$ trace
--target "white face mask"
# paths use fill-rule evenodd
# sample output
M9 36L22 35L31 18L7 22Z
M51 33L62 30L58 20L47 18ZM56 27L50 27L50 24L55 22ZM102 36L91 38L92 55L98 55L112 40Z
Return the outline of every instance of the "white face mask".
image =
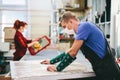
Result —
M74 25L71 24L71 28L70 29L66 28L67 30L72 31L75 33L74 29Z
M65 28L64 31L66 33L71 34L75 34L74 30L73 29L69 29Z
M27 29L24 29L24 33L28 32L27 31Z
M27 31L27 29L24 29L24 31L22 33L24 37L26 37Z
M27 27L25 26L22 31L22 33L25 37L27 32Z

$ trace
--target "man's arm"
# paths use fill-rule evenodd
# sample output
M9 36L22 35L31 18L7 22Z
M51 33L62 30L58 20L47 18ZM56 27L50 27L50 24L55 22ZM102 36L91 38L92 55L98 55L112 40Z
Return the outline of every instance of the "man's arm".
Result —
M80 49L84 41L82 40L74 40L74 42L72 46L67 52L68 53L69 53L71 57L75 57Z
M61 61L57 66L53 65L54 66L48 66L47 70L50 71L61 71L71 63L76 59L76 56L78 52L79 51L81 46L82 46L83 42L83 40L75 40L72 46L66 53L67 53Z

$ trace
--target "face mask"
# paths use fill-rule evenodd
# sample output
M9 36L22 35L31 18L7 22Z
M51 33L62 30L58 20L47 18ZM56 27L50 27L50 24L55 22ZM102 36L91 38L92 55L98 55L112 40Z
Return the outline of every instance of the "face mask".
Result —
M73 29L69 29L65 28L64 31L64 33L71 34L75 34L74 30Z
M66 30L68 30L75 33L74 29L74 25L72 24L69 26L72 28L68 29Z
M27 29L24 29L23 33L26 34L27 33Z
M24 29L24 31L22 33L24 37L26 37L27 29Z

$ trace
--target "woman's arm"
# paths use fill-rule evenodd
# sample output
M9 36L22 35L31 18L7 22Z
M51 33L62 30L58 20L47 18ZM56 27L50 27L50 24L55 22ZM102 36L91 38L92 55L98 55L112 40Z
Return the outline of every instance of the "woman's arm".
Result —
M37 41L32 41L32 42L27 44L27 47L30 47L39 42Z
M27 47L30 47L36 43L38 43L38 41L27 40L26 38L24 38L21 36L18 37L18 42L20 44L22 48L27 48ZM25 41L26 40L26 41Z

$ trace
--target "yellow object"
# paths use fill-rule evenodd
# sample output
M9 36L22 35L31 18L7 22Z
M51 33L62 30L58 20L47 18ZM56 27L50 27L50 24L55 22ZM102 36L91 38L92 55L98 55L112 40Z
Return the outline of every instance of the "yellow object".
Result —
M35 49L39 50L41 47L40 43L35 43L34 46Z

